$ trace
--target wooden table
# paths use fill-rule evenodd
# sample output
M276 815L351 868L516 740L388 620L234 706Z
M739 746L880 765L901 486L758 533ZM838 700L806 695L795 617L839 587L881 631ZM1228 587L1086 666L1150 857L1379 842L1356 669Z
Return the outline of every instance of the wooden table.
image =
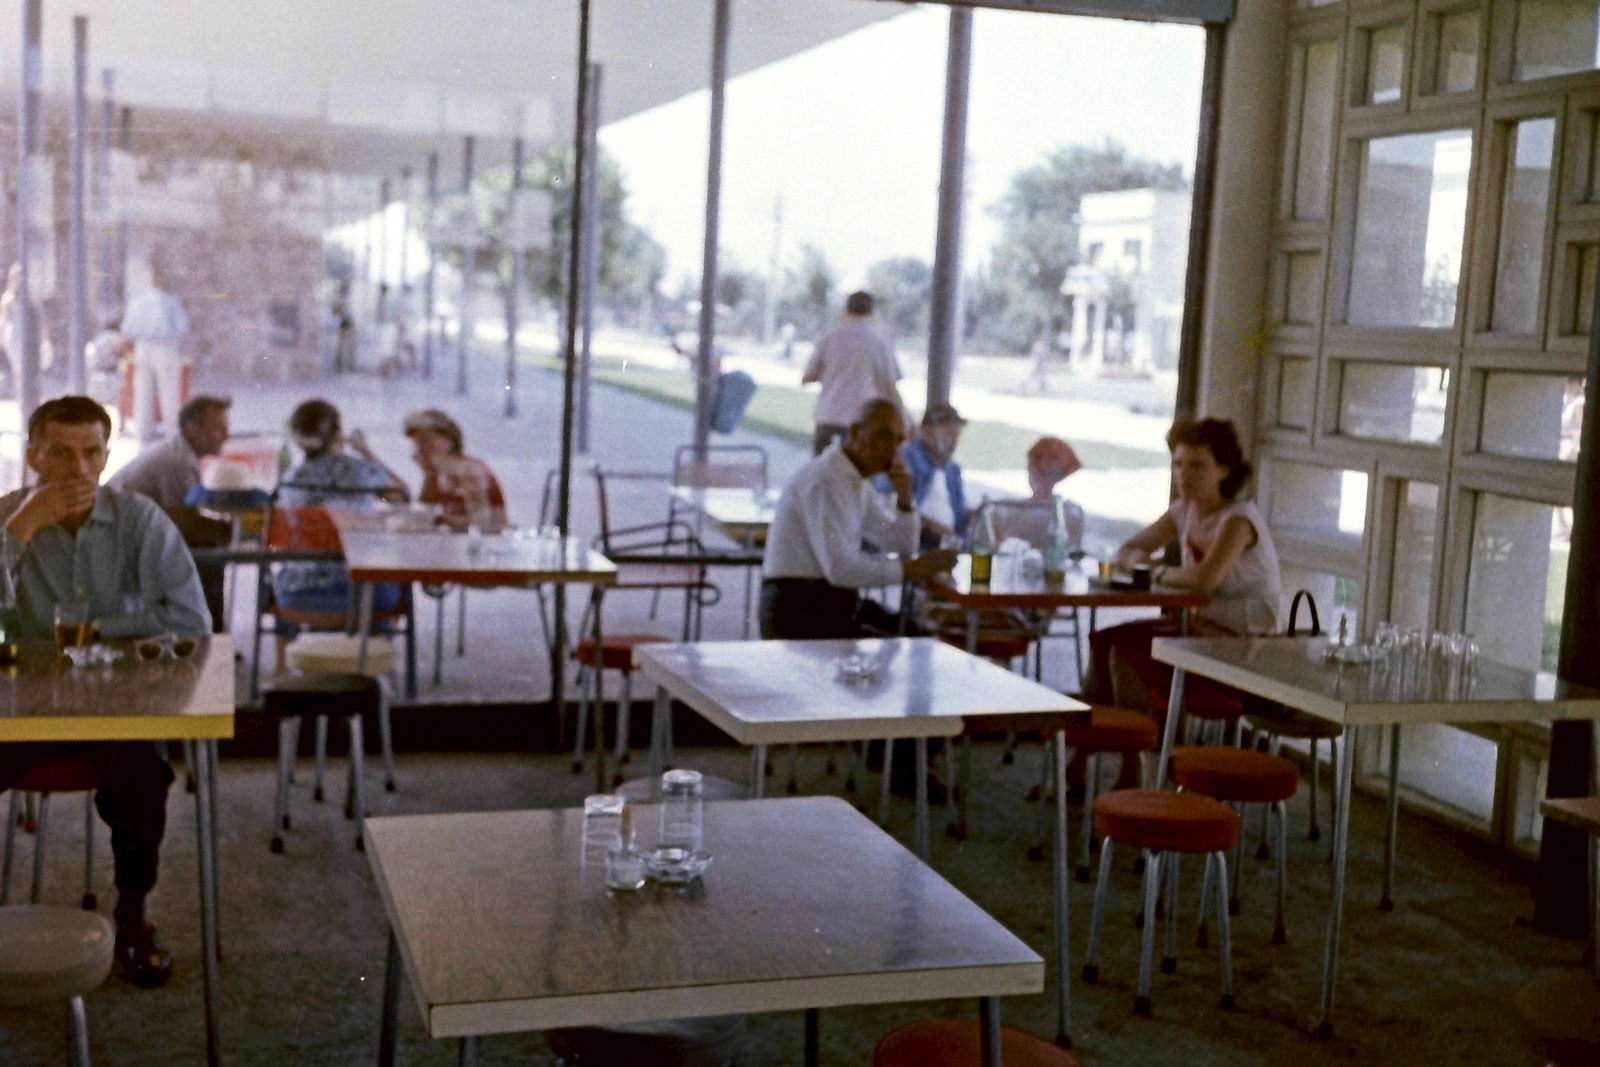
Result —
M360 637L358 669L364 673L371 625L373 582L453 584L482 588L580 584L591 586L593 640L597 650L602 644L601 612L604 587L616 583L617 565L579 539L571 537L559 541L494 535L478 537L437 531L403 532L370 529L370 521L359 513L334 512L350 580L360 587L358 625ZM557 618L551 629L552 700L558 725L565 722L565 619ZM597 746L597 781L602 792L607 784L603 746ZM598 707L599 670L590 673Z
M1153 658L1175 668L1157 784L1163 784L1182 708L1185 678L1189 672L1344 726L1337 767L1338 799L1334 841L1334 887L1327 927L1318 1030L1330 1031L1339 953L1354 756L1362 727L1418 723L1520 722L1600 717L1600 691L1562 681L1548 673L1527 671L1479 659L1475 684L1467 696L1455 699L1397 699L1378 674L1363 666L1341 666L1324 662L1327 638L1262 637L1258 638L1157 638L1152 645ZM1398 801L1397 789L1390 796L1391 812Z
M965 736L974 727L1046 731L1055 737L1057 796L1054 857L1060 1029L1063 1036L1070 1031L1067 893L1067 814L1065 778L1065 730L1090 718L1088 706L931 637L863 640L726 642L645 645L636 650L640 670L658 685L649 774L658 775L664 760L662 727L670 707L668 696L676 697L752 751L750 787L753 798L763 794L767 745L885 739L881 822L887 822L894 738L915 739L916 805L914 846L925 861L930 853L930 816L927 793L927 738ZM847 685L834 679L837 660L852 655L870 657L878 666L878 678L870 684ZM962 788L960 825L964 827L970 788Z
M216 740L234 736L233 644L227 635L199 638L195 653L182 660L142 661L129 639L105 642L125 654L111 666L76 669L58 652L55 640L26 640L19 644L19 660L15 668L0 668L0 742L100 742L180 739L193 742L197 840L202 920L202 954L208 1063L213 1067L221 1063L217 953L218 880L216 870Z
M379 1067L393 1067L402 969L431 1037L462 1039L461 1063L474 1062L478 1035L701 1016L806 1010L807 1064L816 1064L816 1011L833 1006L979 997L988 1041L983 1062L998 1064L999 997L1042 992L1045 963L1036 953L846 803L833 797L706 804L705 842L715 861L700 883L685 890L607 891L601 869L583 863L581 809L373 818L366 822L367 851L390 925L379 1055ZM634 820L643 848L652 844L657 809L643 805Z

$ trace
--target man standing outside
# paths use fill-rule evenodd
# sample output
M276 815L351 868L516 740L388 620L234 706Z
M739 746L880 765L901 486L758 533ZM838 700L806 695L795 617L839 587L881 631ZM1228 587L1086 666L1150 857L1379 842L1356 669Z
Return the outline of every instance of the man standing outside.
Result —
M103 638L138 637L171 632L185 637L207 634L210 622L193 562L174 524L147 497L98 486L106 463L111 422L105 410L87 396L68 396L43 403L29 418L26 459L39 484L0 497L0 552L16 593L21 637L52 638L55 607L67 596L87 605L89 617ZM171 979L171 960L146 917L145 900L157 881L159 850L165 827L167 792L174 775L150 741L94 743L0 743L0 789L7 788L21 773L44 758L75 757L92 762L101 781L94 803L110 828L117 890L115 956L124 974L137 985L151 989Z
M843 320L818 342L802 377L802 384L821 383L821 391L815 409L814 455L820 455L830 443L845 436L848 425L865 402L876 399L888 400L903 413L904 406L896 384L903 375L892 347L872 325L874 302L870 293L859 291L848 296Z
M229 418L230 399L204 395L194 397L178 411L178 434L158 445L144 450L109 481L114 489L139 493L153 500L176 525L189 548L212 548L226 546L232 539L232 524L201 515L197 508L188 503L189 494L201 484L201 458L219 454L230 433ZM197 565L206 603L218 634L227 628L224 607L225 564L208 562Z
M182 399L182 359L178 346L183 334L189 331L190 323L181 302L167 290L169 280L162 260L152 255L149 266L151 285L128 303L123 319L123 333L134 342L135 388L134 411L140 440L151 440L161 436L157 427L162 423L170 425L177 419ZM160 407L160 423L157 418L158 399Z
M760 614L761 635L765 639L818 639L894 635L899 621L875 602L859 597L860 589L894 585L948 571L957 560L954 551L935 551L916 557L920 521L912 497L912 479L899 450L906 434L904 416L894 400L868 400L850 423L843 446L829 446L788 483L778 504L765 548ZM896 496L895 512L887 513L869 482L881 472L887 474ZM870 557L862 551L863 538L901 557L897 559Z

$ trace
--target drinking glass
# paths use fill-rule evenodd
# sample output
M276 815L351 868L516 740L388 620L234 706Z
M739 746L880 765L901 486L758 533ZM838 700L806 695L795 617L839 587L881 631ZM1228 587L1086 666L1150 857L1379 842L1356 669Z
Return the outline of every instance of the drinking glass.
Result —
M610 851L632 847L631 815L625 798L609 794L596 794L585 798L582 842L585 862L602 862Z
M1400 634L1398 670L1397 674L1398 690L1401 699L1417 699L1426 688L1426 663L1427 641L1426 634L1421 629L1409 629Z
M662 778L662 801L660 817L660 845L664 847L677 847L693 852L700 850L703 838L703 785L701 772L684 769L675 769L666 772Z
M59 652L71 647L81 647L89 643L89 634L90 628L88 606L84 602L56 604L54 611L54 619Z

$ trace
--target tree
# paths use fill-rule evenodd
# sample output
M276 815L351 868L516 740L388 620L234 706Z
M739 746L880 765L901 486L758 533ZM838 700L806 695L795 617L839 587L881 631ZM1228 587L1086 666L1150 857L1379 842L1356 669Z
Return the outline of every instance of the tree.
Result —
M1025 354L1041 342L1053 349L1071 326L1069 301L1060 291L1068 270L1078 262L1080 202L1084 194L1143 188L1179 190L1189 187L1180 164L1163 164L1130 156L1123 146L1109 139L1099 146L1069 145L1049 153L1041 163L1016 173L1005 196L988 210L1003 222L1001 236L992 248L988 268L967 281L967 326L972 346Z
M801 338L816 339L826 332L836 312L833 306L834 292L837 286L837 274L823 250L807 242L800 247L798 266L787 270L778 306L779 321L794 323Z
M867 269L867 289L874 297L880 321L890 336L898 340L926 340L929 327L929 310L931 295L931 268L927 263L915 257L896 257L877 262Z

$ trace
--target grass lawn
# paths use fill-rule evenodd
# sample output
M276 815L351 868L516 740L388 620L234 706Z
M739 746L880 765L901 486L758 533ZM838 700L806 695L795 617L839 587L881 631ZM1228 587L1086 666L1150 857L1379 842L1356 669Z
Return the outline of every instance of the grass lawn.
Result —
M749 404L742 426L805 446L812 444L815 394L804 389L762 384ZM1027 450L1041 436L1037 431L994 421L973 420L966 428L955 458L965 467L976 470L1020 469ZM694 381L686 372L625 365L621 359L594 356L592 363L593 380L654 398L692 411L694 404ZM1127 469L1166 468L1169 461L1165 453L1073 437L1072 445L1086 467L1097 469ZM523 357L527 365L554 372L560 369L553 355L543 353Z

